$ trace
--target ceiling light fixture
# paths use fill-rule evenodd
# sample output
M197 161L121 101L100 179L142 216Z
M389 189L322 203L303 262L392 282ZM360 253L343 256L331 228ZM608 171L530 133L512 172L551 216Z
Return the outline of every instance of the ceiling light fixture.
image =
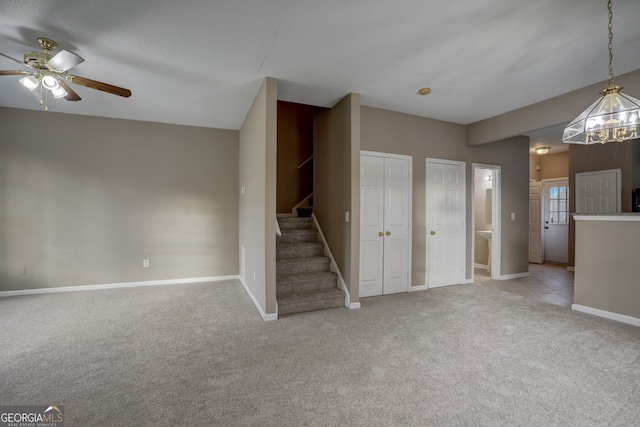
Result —
M538 147L533 150L538 154L541 155L547 154L550 151L551 147Z
M38 86L40 82L39 81L34 75L30 75L28 76L23 78L18 81L25 86L25 87L31 91L34 91Z
M621 93L622 87L614 85L613 64L613 24L612 1L608 0L609 66L609 74L608 87L601 91L602 96L565 128L562 139L563 143L588 144L614 142L622 142L626 140L639 138L638 131L640 124L640 100Z
M425 87L418 90L418 94L424 96L429 95L431 92L431 88L427 87Z

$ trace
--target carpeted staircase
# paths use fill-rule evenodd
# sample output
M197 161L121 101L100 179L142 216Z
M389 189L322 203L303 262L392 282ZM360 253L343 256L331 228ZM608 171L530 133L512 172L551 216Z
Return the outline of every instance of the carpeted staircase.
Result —
M292 218L278 218L282 236L276 236L276 293L278 305L278 315L283 315L334 308L344 307L345 293L337 288L337 275L329 270L330 259L324 256L324 244L318 241L318 233L311 218L290 217Z

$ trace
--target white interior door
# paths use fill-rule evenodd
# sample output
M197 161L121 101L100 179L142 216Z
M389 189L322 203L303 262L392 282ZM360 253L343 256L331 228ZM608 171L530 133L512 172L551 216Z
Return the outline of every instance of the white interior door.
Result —
M529 188L529 263L542 263L543 259L542 246L543 248L542 235L542 182L531 182Z
M544 210L544 260L549 262L568 263L568 236L569 206L569 188L567 179L560 180L551 180L543 182Z
M361 155L361 236L360 259L360 297L388 294L408 291L409 281L411 226L410 202L411 196L411 159L405 156L387 157L380 155Z
M464 279L464 270L466 231L466 213L465 192L466 188L465 163L445 160L427 159L426 168L426 204L427 246L427 283L430 288L462 283Z
M361 182L361 189L360 222L361 226L360 241L360 281L359 296L364 297L378 295L382 295L383 283L384 241L383 237L384 223L384 157L361 156L360 178Z
M582 214L616 213L621 212L621 169L615 169L613 170L608 170L580 173L576 173L576 212Z
M410 253L409 246L410 238L409 234L410 226L409 222L410 214L409 210L410 202L410 173L409 159L385 158L385 177L384 188L385 192L384 205L384 241L383 294L395 293L408 291L408 269Z

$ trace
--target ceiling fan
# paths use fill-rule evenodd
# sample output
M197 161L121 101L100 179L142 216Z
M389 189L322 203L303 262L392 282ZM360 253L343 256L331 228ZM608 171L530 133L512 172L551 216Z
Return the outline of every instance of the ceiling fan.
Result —
M80 101L80 96L66 83L68 82L120 96L125 97L131 96L131 90L67 73L71 69L85 60L75 53L64 49L54 55L48 53L56 48L57 42L40 36L37 40L45 52L24 52L24 62L1 53L0 55L31 69L32 70L0 70L0 75L25 75L19 81L28 89L32 91L39 86L50 91L55 98L63 98L69 101ZM45 105L45 110L49 109Z

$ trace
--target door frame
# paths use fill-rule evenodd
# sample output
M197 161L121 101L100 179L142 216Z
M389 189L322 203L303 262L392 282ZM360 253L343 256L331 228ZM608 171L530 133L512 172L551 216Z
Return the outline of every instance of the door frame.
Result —
M368 151L366 150L360 150L360 159L364 156L370 156L408 160L409 166L409 179L408 214L408 221L409 227L408 232L407 277L407 292L411 291L412 283L412 257L413 253L412 240L413 225L412 218L413 192L412 194L413 184L413 156L392 153ZM384 286L381 295L384 295ZM357 245L361 245L359 241ZM359 253L359 257L363 256Z
M501 198L502 194L501 175L501 166L478 163L472 163L471 208L472 215L471 226L472 265L474 265L475 240L476 236L475 223L473 216L475 213L475 169L487 169L492 170L492 177L493 183L492 188L493 192L492 197L492 226L493 230L491 242L491 263L490 267L491 273L491 278L495 280L501 280Z
M467 237L467 222L468 218L467 201L467 163L464 161L460 161L427 157L425 160L425 174L424 178L425 188L425 262L425 285L427 289L433 288L429 280L429 238L426 233L428 229L429 220L427 217L429 201L429 190L428 179L429 163L435 163L446 164L461 167L464 184L462 190L462 196L464 215L465 219L463 222L463 231L462 229L464 244L460 255L462 262L462 280L460 284L467 283L467 251L469 243Z
M548 195L547 193L549 184L555 181L567 181L567 191L569 191L569 197L567 201L569 203L572 196L571 191L569 185L569 177L561 177L559 178L553 178L543 179L540 181L542 184L542 201L541 205L542 209L541 218L541 246L542 260L544 264L545 260L545 247L546 243L545 228L545 216L548 211L547 201ZM567 215L568 213L567 228L568 233L570 213L568 209ZM567 254L569 244L568 237L567 239Z

